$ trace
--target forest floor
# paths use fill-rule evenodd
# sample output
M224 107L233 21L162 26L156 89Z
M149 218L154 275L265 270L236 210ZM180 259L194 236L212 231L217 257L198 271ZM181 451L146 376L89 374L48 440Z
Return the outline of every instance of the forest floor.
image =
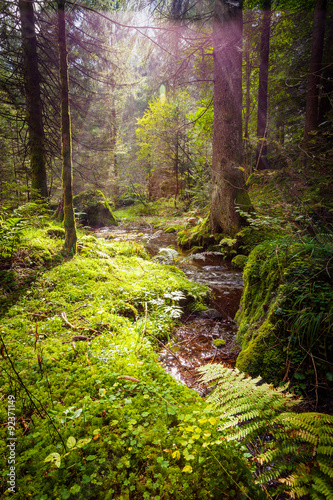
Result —
M139 242L121 242L97 238L93 234L79 233L78 254L66 262L61 256L63 230L58 224L44 217L29 221L21 230L11 254L1 269L2 300L1 325L1 421L7 424L0 426L2 478L1 494L18 499L44 500L49 498L122 499L146 499L243 498L262 498L262 492L253 483L250 466L243 457L244 449L227 443L220 431L218 415L197 393L178 383L164 370L158 360L159 345L168 339L185 303L188 310L199 311L206 308L207 287L189 281L177 267L153 261ZM7 442L14 443L11 450L7 446Z
M15 231L2 258L1 280L1 420L6 424L0 426L0 460L3 467L1 493L17 499L96 499L145 500L215 498L237 499L286 498L273 493L277 482L271 481L262 490L253 482L259 468L253 451L240 440L230 440L230 431L224 429L230 418L198 395L210 391L206 384L199 389L192 370L204 362L222 361L228 366L233 366L239 349L235 341L235 326L233 321L242 289L241 274L209 254L206 261L175 249L175 226L182 227L203 220L198 214L175 215L170 223L170 214L146 216L122 211L122 225L94 232L78 231L78 253L70 260L62 258L63 232L61 225L45 216L30 218ZM162 368L161 360L167 369L197 391L179 383ZM218 317L207 317L207 308L213 308ZM10 438L16 439L10 450L6 444ZM230 282L221 288L220 277ZM263 385L264 397L271 389ZM8 476L15 486L11 491Z

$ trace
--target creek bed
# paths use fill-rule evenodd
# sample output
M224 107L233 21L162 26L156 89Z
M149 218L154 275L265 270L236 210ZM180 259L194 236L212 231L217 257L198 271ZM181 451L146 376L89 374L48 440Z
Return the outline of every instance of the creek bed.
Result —
M173 334L173 339L165 348L160 351L160 360L167 372L179 381L194 389L203 397L207 392L207 387L199 383L198 367L208 363L221 363L229 367L234 367L240 348L236 341L237 327L234 320L239 304L243 288L242 273L233 269L221 256L207 253L204 260L200 258L194 258L181 265L181 269L191 281L204 284L213 291L209 306L211 309L207 312L187 313L183 315L181 324L175 327ZM102 228L94 231L97 236L116 241L137 241L143 243L152 256L156 255L161 248L170 247L176 249L176 235L172 233L165 233L148 224L132 224L128 226L119 226L115 228ZM212 342L217 339L223 339L226 344L216 347Z
M223 260L221 256L208 255L204 261L195 259L189 264L181 267L184 273L193 281L204 284L213 290L212 297L209 304L211 308L207 312L189 313L184 314L181 324L174 329L174 339L169 347L173 350L177 358L170 354L169 349L161 350L160 357L165 369L177 379L198 392L203 397L207 392L207 387L198 383L199 376L196 369L200 366L209 363L221 363L229 367L234 367L240 348L236 341L237 328L234 318L239 306L239 303L243 288L242 274L234 269ZM218 339L223 339L226 344L216 347L212 342Z

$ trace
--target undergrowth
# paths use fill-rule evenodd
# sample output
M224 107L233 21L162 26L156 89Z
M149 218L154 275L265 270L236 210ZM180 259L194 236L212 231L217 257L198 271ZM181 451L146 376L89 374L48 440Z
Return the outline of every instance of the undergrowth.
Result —
M56 236L49 233L50 225L40 226L28 237L25 232L26 257L42 254L46 249L50 252L52 265L38 268L38 276L4 314L1 320L1 422L7 422L9 410L15 414L14 426L0 426L2 478L1 494L18 499L44 500L49 499L180 499L219 498L260 499L263 493L252 482L249 469L237 451L220 436L213 410L191 390L175 382L159 365L154 347L168 336L185 300L199 309L208 291L205 287L189 282L182 272L172 266L163 266L151 260L142 246L136 244L112 243L81 234L78 243L79 254L71 260L56 263L54 259L61 247L60 230ZM14 490L9 490L10 454L12 450L7 447L9 432L15 434ZM22 249L17 248L16 257Z
M207 365L199 369L202 375L202 381L214 385L215 389L207 399L220 412L219 429L222 434L227 430L227 441L236 443L255 466L256 483L261 485L271 498L284 498L283 494L295 499L331 500L333 496L332 480L333 476L332 458L333 454L333 416L320 413L297 413L291 410L301 401L294 399L286 390L286 386L275 389L266 384L259 378L253 379L238 371L229 369L219 365Z
M298 391L306 391L318 402L323 392L332 389L333 374L331 362L332 356L332 323L333 319L332 284L331 278L333 271L332 263L333 247L331 238L318 235L317 239L304 239L300 241L288 238L266 242L257 246L250 254L244 272L245 287L237 317L239 325L238 339L244 347L237 360L237 367L253 376L261 375L267 380L277 383L281 380L291 380Z

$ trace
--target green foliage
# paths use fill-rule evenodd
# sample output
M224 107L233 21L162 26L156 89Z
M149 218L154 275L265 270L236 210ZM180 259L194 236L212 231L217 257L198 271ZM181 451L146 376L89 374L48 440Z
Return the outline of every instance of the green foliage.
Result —
M246 450L244 444L251 453L244 453L261 466L257 471L257 483L263 486L269 494L287 493L290 498L300 499L307 495L312 499L329 500L333 498L332 482L333 472L332 462L333 448L333 416L317 413L294 413L291 408L301 401L295 401L289 393L285 392L285 386L275 390L267 384L263 384L261 378L253 379L236 370L231 370L220 365L207 365L199 369L202 375L202 382L214 384L215 389L208 398L216 409L222 411L220 418L220 432L228 431L225 438L229 441L240 441L242 448Z
M262 375L266 380L277 382L284 377L296 375L294 381L302 390L313 390L318 398L318 384L329 387L330 360L332 356L332 285L331 280L333 247L329 235L322 237L318 234L317 241L299 242L289 239L266 242L258 246L251 252L243 275L245 287L237 320L239 324L238 339L242 342L243 348L237 360L238 368L254 376Z
M0 213L0 258L2 261L11 260L20 243L22 239L22 235L24 228L24 222L21 218L15 217L7 217Z
M245 266L247 262L248 258L246 255L238 254L232 260L232 265L236 268L240 269L244 269Z
M16 427L17 446L16 477L17 492L12 498L80 498L93 499L134 498L196 499L201 498L261 498L260 490L253 485L247 468L231 445L220 442L215 418L209 406L192 391L172 379L157 362L157 357L152 347L151 335L165 336L180 312L179 304L185 297L200 304L207 293L206 287L189 282L182 272L170 266L163 266L149 259L146 253L135 244L112 243L89 236L79 238L80 253L70 260L43 272L31 287L7 312L2 319L1 336L2 341L1 383L2 399L0 413L3 421L7 411L6 403L8 395L15 394L15 420L23 424ZM3 479L7 472L6 427L0 426L0 451ZM7 484L3 483L1 493L5 493ZM159 332L159 321L166 324Z
M213 345L217 347L220 347L226 344L226 341L224 339L220 339L221 338L217 339L214 339L213 341Z
M210 227L209 214L202 218L198 217L196 223L195 221L194 226L191 221L187 222L184 228L179 231L177 237L177 241L179 245L186 248L194 246L201 248L208 242L211 235Z

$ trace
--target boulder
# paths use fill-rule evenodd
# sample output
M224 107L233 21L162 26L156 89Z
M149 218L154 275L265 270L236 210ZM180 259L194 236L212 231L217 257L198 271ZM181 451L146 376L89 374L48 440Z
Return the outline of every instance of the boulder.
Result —
M103 193L99 190L90 189L82 192L73 198L73 203L77 217L80 223L86 226L95 227L101 227L119 224L113 214L111 209Z

